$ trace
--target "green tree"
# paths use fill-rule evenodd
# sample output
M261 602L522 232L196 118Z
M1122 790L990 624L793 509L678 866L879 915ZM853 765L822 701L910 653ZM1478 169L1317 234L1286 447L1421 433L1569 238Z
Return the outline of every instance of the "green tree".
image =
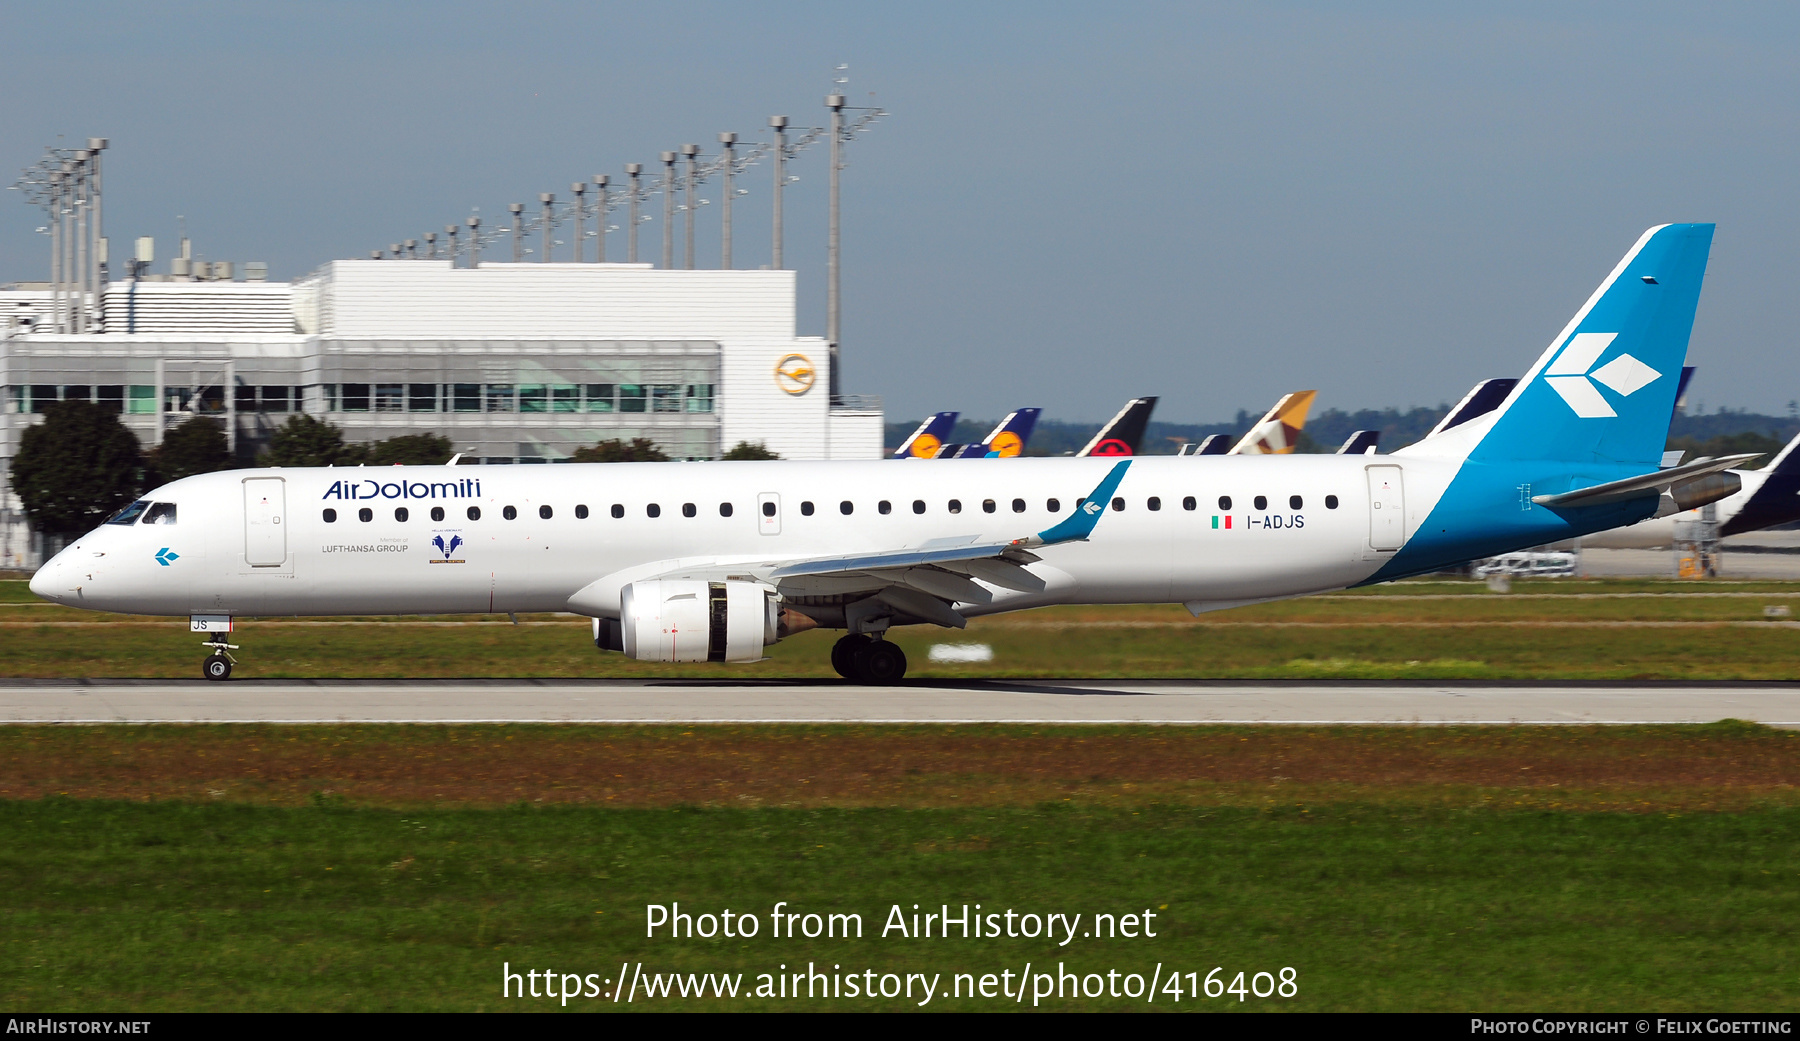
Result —
M428 433L399 436L367 445L367 462L371 465L442 465L452 456L452 442L450 438Z
M48 406L43 423L25 429L11 467L11 482L33 527L42 533L71 538L90 530L137 496L144 478L144 460L139 442L112 412L90 402L68 401Z
M219 423L212 419L196 415L165 433L161 444L147 453L148 467L156 483L175 481L192 475L212 472L230 468L232 463L228 440Z
M628 443L618 439L602 441L593 446L581 449L572 454L571 461L578 463L592 463L668 461L669 457L650 438L632 438Z
M353 465L368 461L368 447L360 444L346 444L341 430L332 424L303 413L296 413L272 434L269 448L259 458L259 465L297 467L337 465Z
M722 456L722 460L739 461L776 460L781 457L767 448L765 443L761 442L753 443L746 441L740 441Z

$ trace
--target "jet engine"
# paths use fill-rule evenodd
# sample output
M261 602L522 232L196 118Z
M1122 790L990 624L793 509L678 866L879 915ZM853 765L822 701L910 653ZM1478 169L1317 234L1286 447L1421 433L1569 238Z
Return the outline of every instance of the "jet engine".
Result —
M602 649L617 650L636 660L663 662L752 662L763 658L763 648L782 637L779 599L769 588L743 580L712 581L685 579L660 579L632 583L621 590L621 619L595 619L595 639Z
M1740 491L1742 486L1741 479L1737 473L1727 470L1705 475L1674 485L1662 493L1655 517L1662 517L1694 509L1724 499Z

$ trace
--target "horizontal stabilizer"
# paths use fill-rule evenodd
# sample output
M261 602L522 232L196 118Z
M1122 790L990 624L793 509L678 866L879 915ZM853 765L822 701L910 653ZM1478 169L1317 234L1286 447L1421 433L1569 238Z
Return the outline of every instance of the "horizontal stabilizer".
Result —
M1749 453L1716 458L1705 458L1680 466L1558 494L1533 496L1532 503L1552 508L1572 508L1604 505L1638 497L1658 491L1693 478L1725 470L1751 459L1758 458L1761 453Z

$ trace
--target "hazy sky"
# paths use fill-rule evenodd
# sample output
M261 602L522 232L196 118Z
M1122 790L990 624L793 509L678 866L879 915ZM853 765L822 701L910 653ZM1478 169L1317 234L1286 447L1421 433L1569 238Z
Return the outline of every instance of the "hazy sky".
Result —
M1319 408L1405 406L1457 399L1478 378L1520 374L1646 226L1674 220L1720 223L1691 352L1699 402L1783 413L1800 392L1795 328L1800 8L1774 4L1449 4L945 3L244 3L223 3L7 5L0 49L2 171L25 167L59 137L107 136L107 229L115 244L154 234L163 271L183 214L200 256L267 263L280 279L408 237L553 191L691 141L711 149L721 129L759 140L772 113L817 124L836 63L849 63L851 104L874 100L892 114L851 147L845 194L844 390L885 395L891 419L948 407L990 418L1015 405L1044 405L1055 419L1104 419L1129 395L1161 394L1160 419L1202 422L1265 406L1286 389L1320 388ZM788 256L801 273L801 333L824 332L824 144L799 159L789 193ZM45 278L49 253L40 215L11 194L0 209L0 280ZM743 178L735 240L739 267L768 262L768 166ZM700 262L717 263L717 188L700 224ZM659 254L660 206L643 231L647 256Z

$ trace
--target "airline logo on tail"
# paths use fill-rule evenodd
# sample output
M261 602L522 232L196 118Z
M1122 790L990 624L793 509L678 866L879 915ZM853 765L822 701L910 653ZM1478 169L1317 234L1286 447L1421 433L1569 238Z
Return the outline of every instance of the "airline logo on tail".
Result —
M1625 352L1603 366L1594 369L1594 364L1616 337L1617 333L1577 333L1546 371L1545 379L1579 418L1613 418L1618 414L1595 384L1601 384L1623 397L1627 397L1658 379L1662 374Z
M1290 454L1294 452L1311 405L1316 397L1316 391L1308 390L1286 394L1256 426L1252 428L1228 454Z

